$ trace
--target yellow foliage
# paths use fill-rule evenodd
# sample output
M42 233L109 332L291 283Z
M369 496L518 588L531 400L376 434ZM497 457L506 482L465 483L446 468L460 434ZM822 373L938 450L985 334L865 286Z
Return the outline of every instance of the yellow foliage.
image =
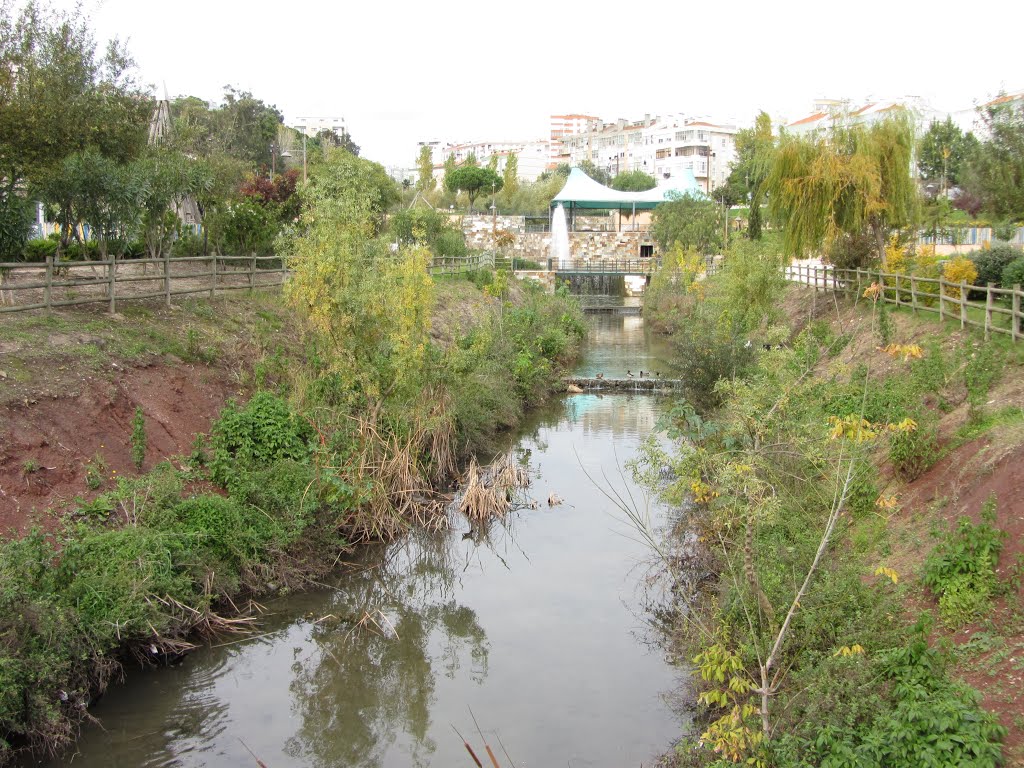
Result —
M879 576L884 576L890 579L893 584L897 584L899 580L899 574L894 570L887 567L879 567L874 571L874 575Z
M880 495L876 501L875 506L880 509L888 511L894 510L898 508L898 498L894 495Z
M923 351L919 345L913 344L890 344L883 349L891 357L902 357L905 362L912 358L920 360L923 356Z
M885 252L886 262L885 271L896 274L905 274L908 270L910 260L907 248L900 244L898 236L894 233L890 238L885 248Z
M691 483L691 490L694 496L694 500L698 503L708 503L719 495L711 486L698 479Z
M898 432L907 433L917 431L918 425L916 421L908 417L897 423L888 425L887 429L892 432Z
M970 285L974 283L978 275L976 267L972 261L962 256L959 256L947 262L943 268L943 276L946 281L957 284L964 282ZM947 295L954 296L959 298L960 294L960 290L959 285L953 285L946 288Z
M877 430L867 420L860 417L851 415L843 418L832 416L828 417L831 427L829 435L831 439L849 439L859 443L874 439L878 434Z
M876 282L872 282L870 286L864 290L863 295L864 298L868 298L875 302L882 294L882 286Z
M865 649L860 644L855 644L851 646L844 646L838 649L833 655L835 657L851 657L857 655L862 655L865 653Z

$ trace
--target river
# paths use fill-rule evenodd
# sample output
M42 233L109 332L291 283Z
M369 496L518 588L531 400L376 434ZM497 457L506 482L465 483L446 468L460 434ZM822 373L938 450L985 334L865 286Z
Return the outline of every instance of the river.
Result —
M76 767L193 766L301 766L391 768L414 766L474 767L456 728L489 763L470 711L501 765L624 768L648 764L683 732L684 723L671 702L680 682L646 623L644 584L650 553L626 518L601 491L613 489L644 507L643 496L624 468L654 424L664 402L647 394L588 395L567 396L536 413L511 443L514 457L529 469L536 508L526 507L482 535L463 535L469 526L458 518L452 532L439 536L419 536L388 547L368 548L324 589L269 600L258 636L202 647L173 668L131 673L90 711L103 725L86 727L71 762ZM590 336L576 374L624 376L627 369L671 373L662 351L644 333L642 317L590 314ZM651 501L650 512L656 523L664 511ZM563 498L561 505L548 506L550 493Z

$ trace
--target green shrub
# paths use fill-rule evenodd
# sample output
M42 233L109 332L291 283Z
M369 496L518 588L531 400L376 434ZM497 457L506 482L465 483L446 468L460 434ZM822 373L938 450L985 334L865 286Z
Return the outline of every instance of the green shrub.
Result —
M876 244L873 236L869 234L855 235L845 234L833 241L827 253L827 262L839 269L863 269L873 266L876 260Z
M30 240L25 243L23 250L23 261L33 263L40 263L45 262L48 257L52 258L55 254L59 242L59 238L53 237L39 238Z
M974 251L967 256L975 265L977 271L976 284L980 286L986 286L989 282L998 284L1002 282L1003 272L1009 264L1022 256L1021 250L1013 247L1007 243L994 243L990 249Z
M144 413L141 407L137 407L132 420L132 430L130 438L132 460L137 469L141 470L144 462L147 448L147 439L145 425L145 418Z
M911 431L895 431L890 436L889 460L903 479L909 482L915 479L925 472L936 459L938 443L936 426L933 419L926 415L916 414L917 428Z
M1006 533L995 527L996 500L993 494L983 505L979 523L975 524L967 517L961 517L950 535L945 536L927 556L923 568L922 581L939 599L940 613L945 623L956 628L983 614L998 586L995 572Z
M983 407L988 398L988 394L992 385L1002 371L1003 359L1001 355L993 345L988 343L982 343L966 349L967 361L964 371L964 382L967 390L972 419L978 420L982 415Z
M164 518L164 525L169 520L174 520L174 527L219 561L230 566L234 574L240 574L249 564L264 560L267 546L281 531L280 525L267 513L244 505L233 499L210 494L184 499L171 510L170 516Z
M237 467L244 468L265 466L281 459L303 460L310 455L309 442L313 429L293 411L284 400L269 392L259 392L242 408L232 404L226 407L212 429L212 444L213 454L210 466L212 480L229 488Z
M1005 287L1009 288L1015 285L1020 285L1024 286L1024 256L1020 256L1006 266L1003 270L1001 276L1001 284Z

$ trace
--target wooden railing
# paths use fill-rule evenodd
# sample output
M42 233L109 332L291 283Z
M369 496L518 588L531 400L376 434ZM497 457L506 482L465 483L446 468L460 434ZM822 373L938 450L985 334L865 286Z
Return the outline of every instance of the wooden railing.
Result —
M87 261L59 261L51 257L44 263L0 263L0 312L12 312L36 309L53 309L95 303L106 303L110 312L116 312L118 303L122 301L161 298L170 306L171 297L204 293L212 297L218 292L281 286L286 271L279 257L259 257L206 256L184 257L165 256L157 259L114 259Z
M807 285L817 291L832 291L855 297L863 296L865 290L874 284L878 286L878 299L883 302L909 308L915 313L926 312L938 314L940 322L947 320L959 321L961 328L969 326L983 329L987 340L994 332L1010 335L1014 342L1024 336L1024 315L1021 310L1024 293L1019 284L1006 288L999 288L990 283L985 286L949 281L942 277L932 278L862 269L840 269L825 265L797 264L785 268L784 273L787 280Z

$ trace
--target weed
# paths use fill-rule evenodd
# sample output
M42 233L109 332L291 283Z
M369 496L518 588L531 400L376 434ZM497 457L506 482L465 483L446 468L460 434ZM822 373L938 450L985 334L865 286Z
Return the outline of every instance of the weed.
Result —
M912 481L925 472L936 459L938 446L937 429L934 420L925 413L920 413L915 420L917 424L916 428L908 431L896 430L890 436L889 458L894 467L905 480Z
M29 458L24 461L22 465L22 475L26 477L37 472L42 468L38 461L32 458Z
M101 488L106 480L108 466L101 454L97 453L91 459L86 462L85 469L85 476L86 484L90 490L97 490Z
M147 447L147 439L145 425L145 416L141 407L137 407L132 422L132 430L130 438L132 460L137 469L141 470L145 459Z
M939 543L925 559L922 580L939 598L940 616L949 627L958 627L984 614L999 586L995 571L1006 533L995 527L996 500L994 494L983 504L980 523L975 524L967 517L960 517L953 532Z

